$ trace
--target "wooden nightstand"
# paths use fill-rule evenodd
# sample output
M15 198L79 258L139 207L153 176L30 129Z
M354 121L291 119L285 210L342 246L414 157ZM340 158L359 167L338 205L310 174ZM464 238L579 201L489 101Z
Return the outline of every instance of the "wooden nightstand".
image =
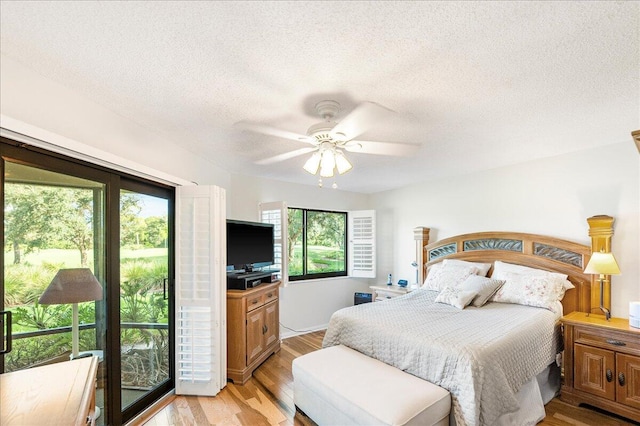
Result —
M606 321L604 316L579 312L572 312L562 318L564 333L564 380L561 392L561 400L575 405L585 403L640 422L640 330L630 327L627 319L616 318Z
M369 287L372 291L372 301L380 301L404 295L413 290L408 287L402 287L395 285L378 285Z

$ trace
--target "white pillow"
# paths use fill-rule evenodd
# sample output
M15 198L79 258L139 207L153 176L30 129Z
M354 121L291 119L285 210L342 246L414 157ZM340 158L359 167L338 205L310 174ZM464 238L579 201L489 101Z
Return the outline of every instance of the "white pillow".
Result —
M443 265L439 268L432 267L422 287L429 290L440 291L446 286L455 287L453 288L460 286L468 276L473 275L477 272L476 268L472 266L450 265Z
M467 277L460 287L461 290L466 291L472 291L476 293L476 295L472 301L471 304L476 307L482 307L502 286L506 282L503 280L499 280L476 275L472 275Z
M528 275L506 272L502 275L506 281L504 285L499 289L491 299L492 301L502 303L511 303L544 308L555 312L556 304L561 298L561 294L564 294L564 289L561 282L554 277L542 275Z
M470 304L472 300L476 295L476 293L472 291L467 291L452 287L446 286L438 295L435 300L436 303L441 303L448 304L455 307L459 309L463 309Z
M567 280L568 276L564 274L557 273L535 268L498 261L494 261L494 267L491 278L500 279L504 279L503 273L510 272L519 274L538 275L549 275L559 280L563 281L563 285L566 290L576 288L571 282Z
M481 276L486 277L488 272L492 265L491 263L487 263L471 262L455 259L446 259L442 262L446 265L448 264L452 265L475 266L478 270L477 275Z

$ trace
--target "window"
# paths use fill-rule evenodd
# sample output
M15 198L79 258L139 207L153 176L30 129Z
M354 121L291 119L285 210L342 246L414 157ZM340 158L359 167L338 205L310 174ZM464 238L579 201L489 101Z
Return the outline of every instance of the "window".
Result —
M375 211L371 210L337 212L287 207L287 203L283 201L259 203L259 217L262 222L274 224L274 244L275 254L274 265L280 272L278 277L283 286L287 286L289 280L298 281L308 279L341 276L347 276L357 278L376 278Z
M347 213L297 208L288 208L288 273L290 281L318 278L341 276L347 276Z

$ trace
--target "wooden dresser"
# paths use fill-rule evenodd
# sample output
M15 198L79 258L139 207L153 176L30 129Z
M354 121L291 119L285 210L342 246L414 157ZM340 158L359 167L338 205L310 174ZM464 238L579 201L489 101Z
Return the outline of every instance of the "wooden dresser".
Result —
M628 319L612 318L607 322L603 315L588 314L581 312L573 312L562 318L564 333L564 380L561 392L561 400L575 405L585 403L640 422L640 330L629 326Z
M253 371L272 354L280 350L279 314L279 289L280 281L275 283L263 284L255 288L246 290L227 290L227 377L235 383L244 384L251 376Z
M95 399L96 377L98 362L97 356L47 365L0 375L0 425L7 426L14 425L18 426L29 425L57 425L74 426L95 424Z

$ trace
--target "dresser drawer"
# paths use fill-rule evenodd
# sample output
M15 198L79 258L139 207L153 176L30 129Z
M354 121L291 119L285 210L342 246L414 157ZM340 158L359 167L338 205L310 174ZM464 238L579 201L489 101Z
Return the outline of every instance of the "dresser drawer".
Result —
M278 299L278 293L277 289L274 289L267 291L263 294L263 298L264 304L267 304L277 299Z
M253 311L254 310L264 305L264 294L262 293L258 293L260 294L253 295L247 298L247 312Z
M640 355L640 339L632 339L627 335L612 330L608 330L584 327L575 327L575 342L591 346L620 352Z

